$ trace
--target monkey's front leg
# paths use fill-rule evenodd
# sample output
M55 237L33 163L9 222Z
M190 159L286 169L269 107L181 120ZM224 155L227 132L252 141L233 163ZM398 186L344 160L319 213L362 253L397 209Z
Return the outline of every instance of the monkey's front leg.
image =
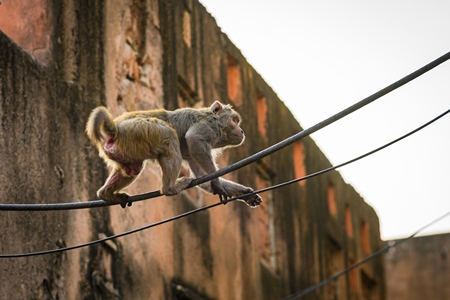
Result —
M199 185L199 187L215 195L219 195L220 201L224 204L228 203L227 202L227 198L230 197L230 196L224 188L221 182L220 178L216 178L209 181L211 182L206 182ZM191 172L196 176L194 177L199 178L206 175L207 173L203 171L200 167L195 161L191 159L192 160L188 160L189 166L191 170Z
M117 193L132 183L136 178L136 176L124 176L120 169L114 169L111 173L105 184L98 190L97 195L107 203L120 204L125 209L126 205L131 206L132 203L127 201L130 196L126 193Z
M244 202L248 205L253 208L260 206L263 200L258 194L255 194L243 197L240 197L247 194L253 193L253 189L223 178L216 178L219 182L221 188L223 189L224 193L219 195L220 200L223 204L227 203L228 198L234 197L238 197ZM213 194L218 194L217 192L214 192L212 179L210 183L207 182L200 185L200 187Z
M189 151L189 157L187 160L191 169L195 176L197 178L216 171L216 167L211 152L211 143L210 136L214 136L214 135L210 128L200 123L192 126L186 134L186 141ZM224 188L219 178L216 178L211 180L209 185L201 185L201 187L208 191L219 195L221 202L225 204L229 195Z
M215 194L219 194L220 200L223 204L227 204L227 199L231 197L238 197L247 194L252 193L253 189L223 178L217 178L207 182L199 185L201 188L211 193ZM240 198L248 205L252 207L258 207L262 202L262 198L258 194L254 194L249 196L244 197ZM207 175L194 160L188 160L190 168L197 178Z

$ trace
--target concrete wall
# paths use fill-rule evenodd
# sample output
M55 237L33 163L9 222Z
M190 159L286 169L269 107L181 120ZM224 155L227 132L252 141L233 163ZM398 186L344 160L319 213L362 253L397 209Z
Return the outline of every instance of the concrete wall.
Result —
M5 203L48 203L92 200L107 175L106 169L84 134L84 126L91 109L100 104L107 105L115 115L127 110L210 105L216 99L232 104L244 117L243 127L248 138L243 146L225 151L218 163L223 167L303 130L283 103L217 26L213 17L196 1L155 0L113 1L42 1L37 2L32 10L22 1L4 1L0 8L0 112L0 202ZM106 243L58 254L2 260L0 271L0 299L115 299L115 294L128 299L277 299L299 291L323 280L382 247L377 215L336 171L260 195L265 199L262 207L253 210L238 201ZM111 207L86 210L41 212L1 212L0 249L1 253L22 253L74 245L140 227L218 201L217 197L192 188L174 197L163 197L136 203L130 208ZM330 163L313 141L308 138L225 177L256 188L262 188L329 167ZM378 258L310 295L305 299L384 299L384 277L382 259ZM150 164L139 180L127 190L132 194L155 190L160 186L160 172L158 166Z
M450 287L448 283L450 278L450 234L441 234L414 238L403 243L395 248L392 248L385 256L387 283L387 299L409 299L413 300L426 299L431 299L442 300L450 298Z

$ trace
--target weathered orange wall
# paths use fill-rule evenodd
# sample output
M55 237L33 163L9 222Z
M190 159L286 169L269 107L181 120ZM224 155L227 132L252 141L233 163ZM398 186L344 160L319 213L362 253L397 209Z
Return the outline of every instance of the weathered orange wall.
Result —
M248 138L242 147L225 151L218 163L224 167L302 130L298 123L270 87L246 61L240 52L220 30L214 19L196 0L76 1L37 2L40 11L45 11L46 21L32 28L35 37L48 37L48 60L42 61L29 45L37 42L34 37L12 31L12 21L0 23L0 54L0 156L9 158L0 161L0 200L5 203L35 203L85 201L91 200L107 175L104 165L85 136L84 126L91 109L100 104L107 105L115 115L127 110L210 105L216 99L232 104L244 117L243 127ZM235 202L109 242L59 254L3 260L0 270L0 299L107 299L115 293L127 299L278 299L318 283L353 263L382 247L377 216L352 187L345 183L337 171L260 195L265 199L262 208L251 209L241 202ZM10 230L0 232L0 253L20 253L78 244L143 226L218 201L217 197L194 188L174 197L164 197L138 202L126 210L119 207L59 212L0 212L0 225ZM299 147L289 147L225 177L253 187L263 187L293 179L299 172L308 174L329 167L330 163L311 139L305 138ZM306 299L384 299L383 259L379 258L311 295ZM128 191L133 194L159 189L161 172L156 165L149 164L144 174ZM26 27L26 1L15 1L15 7L0 5L0 17L11 11ZM330 184L334 193L333 209L329 210ZM36 56L45 66L35 62L29 54ZM258 99L264 99L264 108L258 107ZM354 234L347 234L346 225L352 227ZM233 72L228 68L233 58ZM19 45L13 44L7 34Z
M47 0L35 0L31 1L2 1L0 8L0 29L17 43L23 49L34 56L39 61L44 64L48 63L50 59L51 49L51 33L52 27L49 18L51 13L48 6Z

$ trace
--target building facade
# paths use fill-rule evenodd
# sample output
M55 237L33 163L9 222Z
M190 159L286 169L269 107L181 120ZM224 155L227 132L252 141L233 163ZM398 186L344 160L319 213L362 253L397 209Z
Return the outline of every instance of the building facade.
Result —
M64 1L38 0L31 4L27 1L4 1L0 7L0 157L0 203L54 203L92 200L107 176L107 170L83 131L90 111L97 105L106 105L115 116L128 110L209 106L215 99L231 104L242 115L246 141L242 146L225 151L217 163L223 167L264 149L302 130L301 126L271 88L252 67L217 25L213 17L196 0ZM320 176L262 193L263 205L253 210L241 202L235 202L108 242L57 254L18 258L3 259L0 271L0 299L279 299L300 291L326 279L383 247L377 214L335 170ZM5 230L0 232L0 253L24 253L75 245L141 227L218 201L217 197L194 188L173 197L162 197L136 203L124 210L119 206L81 210L28 212L0 211L0 223ZM330 163L311 138L306 138L224 177L260 189L300 177L330 167ZM305 299L385 299L384 264L381 256L306 296ZM127 190L132 194L157 190L161 184L159 166L149 164L140 179Z

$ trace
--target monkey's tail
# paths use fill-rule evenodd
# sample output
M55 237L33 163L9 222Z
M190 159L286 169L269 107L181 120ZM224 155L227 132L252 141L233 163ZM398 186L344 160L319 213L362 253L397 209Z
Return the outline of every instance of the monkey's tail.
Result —
M101 105L93 110L88 120L86 127L86 132L90 140L96 145L103 144L104 138L105 133L107 137L111 137L115 138L117 133L117 128L112 116L106 108Z

